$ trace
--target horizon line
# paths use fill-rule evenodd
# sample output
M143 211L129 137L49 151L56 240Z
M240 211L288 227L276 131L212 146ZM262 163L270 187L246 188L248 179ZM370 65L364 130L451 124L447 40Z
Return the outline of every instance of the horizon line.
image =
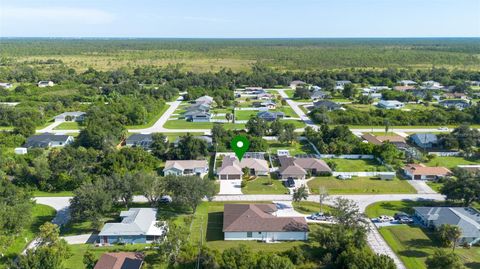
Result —
M476 39L480 39L480 36L409 36L401 37L403 36L379 37L374 36L354 37L312 37L269 37L175 37L171 36L157 37L138 37L130 36L132 37L123 36L125 37L119 36L57 36L53 37L43 36L0 36L0 39L65 39L457 39L461 38Z

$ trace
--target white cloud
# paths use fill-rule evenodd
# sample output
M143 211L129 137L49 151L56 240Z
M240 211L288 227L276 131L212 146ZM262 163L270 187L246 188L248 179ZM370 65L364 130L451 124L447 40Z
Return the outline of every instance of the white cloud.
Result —
M28 22L46 24L58 24L60 23L64 25L69 24L88 24L92 25L105 24L114 21L115 17L113 14L97 9L85 8L55 7L2 7L0 13L0 21L9 22L21 22L23 23Z

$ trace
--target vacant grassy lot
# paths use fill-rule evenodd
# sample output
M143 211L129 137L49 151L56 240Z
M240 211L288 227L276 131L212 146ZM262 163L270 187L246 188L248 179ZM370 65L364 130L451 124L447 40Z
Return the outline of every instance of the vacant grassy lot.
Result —
M441 166L446 167L450 169L454 168L459 165L463 165L480 164L480 159L478 160L469 160L462 157L442 157L436 156L428 162L425 164L428 166Z
M332 177L318 177L307 182L311 192L318 194L319 187L322 186L326 188L330 194L377 194L400 193L416 193L415 189L407 182L403 180L396 179L388 181L384 180L374 179L366 177L352 177L352 179L346 180L342 180Z
M330 159L323 159L324 161L329 162L335 163L336 165L335 171L342 172L363 172L382 171L386 171L386 168L380 164L374 159L348 159L332 158Z
M308 142L304 141L298 141L294 143L290 144L284 144L280 143L277 141L268 141L269 148L268 146L268 148L270 153L272 153L276 154L278 149L286 149L290 151L290 155L293 156L299 154L315 154L315 152L311 145Z
M436 235L432 231L414 226L403 225L384 227L379 229L380 233L384 238L392 249L400 258L408 269L421 269L426 268L425 261L427 257L433 254L434 249L440 247L440 244L436 238ZM480 247L473 247L470 249L466 249L459 247L455 251L461 258L467 268L477 269L480 268Z
M370 205L366 208L365 212L368 217L371 218L377 217L381 215L387 215L392 216L398 212L404 212L410 214L414 213L412 208L416 206L445 206L446 204L442 202L426 201L417 201L405 200L403 201L398 201L378 202Z
M66 122L62 123L53 129L56 130L77 130L81 128L78 122Z
M310 214L317 213L321 211L326 212L330 212L332 208L330 206L326 205L322 205L322 210L320 210L320 204L317 202L305 201L302 201L298 202L294 202L292 203L295 210L300 213L305 214Z
M271 179L268 177L258 177L254 180L250 181L248 181L246 187L242 188L242 192L245 194L287 194L289 193L287 188L282 184L282 181L278 180Z
M9 246L4 253L5 256L0 258L0 268L7 268L4 267L7 262L12 260L16 256L21 253L31 240L33 240L38 232L38 228L47 221L51 221L54 217L56 213L54 209L48 206L38 204L33 206L32 215L33 217L32 222L28 227L17 236Z

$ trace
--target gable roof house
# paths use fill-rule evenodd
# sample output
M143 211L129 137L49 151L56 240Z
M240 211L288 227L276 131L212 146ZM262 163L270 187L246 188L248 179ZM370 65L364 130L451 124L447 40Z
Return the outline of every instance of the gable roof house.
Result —
M398 84L403 85L405 86L412 85L416 85L418 84L414 81L410 80L401 80L396 83Z
M139 269L142 267L144 260L144 254L137 252L110 252L108 253L104 253L99 259L93 269Z
M213 97L212 97L205 95L201 97L200 97L195 100L195 103L202 103L210 105L212 102L213 104Z
M329 95L329 93L321 90L314 90L311 94L310 96L313 101L316 101L327 98Z
M86 114L85 112L75 111L77 112L65 112L58 115L54 117L54 121L56 122L60 122L71 121L79 122L83 121Z
M284 118L285 114L282 112L276 112L266 111L262 111L257 113L257 117L263 119L267 121L273 121L277 119L278 118Z
M268 242L275 241L280 241L307 240L309 229L304 217L282 217L276 216L277 208L275 204L224 204L223 223L224 240L259 240Z
M455 99L468 100L470 99L468 95L465 93L456 92L452 93L448 92L443 94L443 98L448 99Z
M50 87L54 86L54 82L52 81L39 81L37 84L37 86L41 88L46 87Z
M420 221L424 225L428 227L437 229L446 224L458 226L461 231L461 235L457 243L458 245L467 244L473 245L480 242L480 211L477 210L471 207L414 207L415 215Z
M265 160L254 158L244 158L240 161L238 161L237 157L227 155L223 157L221 167L217 171L218 178L221 180L238 180L242 178L243 174L242 168L248 167L250 175L265 176L269 174L268 162Z
M464 100L443 100L439 102L439 105L444 107L445 108L455 108L459 110L462 110L470 107L471 105L468 101Z
M256 94L256 97L254 98L261 100L267 100L272 98L273 96L272 94L265 92L261 93Z
M73 136L67 135L59 135L51 133L42 133L44 134L34 135L29 137L24 145L25 148L41 148L58 147L62 147L71 144L74 140Z
M428 148L432 148L435 147L438 143L438 139L436 134L428 133L417 133L410 136L410 140L419 147L424 149Z
M433 81L429 80L431 81L426 81L422 82L422 86L420 87L421 89L432 90L439 90L444 88L439 82Z
M295 80L291 82L290 83L290 87L291 89L295 89L300 86L304 86L308 84L307 83L303 81L299 80Z
M166 227L159 225L156 219L157 212L157 208L132 208L127 211L121 211L120 216L123 220L119 223L106 223L102 229L98 236L99 243L107 245L109 244L124 243L132 244L139 243L149 243L159 239L166 234Z
M404 137L398 135L394 135L376 136L369 133L367 133L362 135L362 138L369 143L376 145L380 145L384 143L385 142L389 142L393 144L398 148L405 148L408 146Z
M380 100L377 105L379 108L390 109L399 109L404 107L405 105L405 104L396 100Z
M253 107L258 107L270 109L276 109L276 103L271 100L266 100L268 101L260 102L254 102L252 103Z
M341 109L341 105L338 104L334 102L327 100L320 100L318 101L313 103L314 107L317 108L324 108L328 111L332 111L336 110Z
M480 164L475 164L473 165L457 165L457 167L466 171L470 173L480 173Z
M404 174L410 179L413 180L436 180L440 178L443 178L451 174L450 170L444 167L428 167L423 164L407 164L403 169Z
M147 134L135 133L137 134L133 134L126 139L126 146L129 147L141 147L147 150L150 149L151 145L153 142L152 134Z
M400 91L404 92L405 91L415 90L416 88L415 86L403 85L399 86L395 86L394 85L393 90Z
M187 121L196 122L210 122L211 118L212 117L210 113L206 112L198 111L190 111L188 114L186 113L185 117Z
M332 172L331 168L323 160L314 158L295 158L287 156L279 156L280 167L278 171L282 179L294 178L295 179L304 179L309 173L313 176Z
M202 176L208 172L208 164L206 160L167 160L164 167L163 172L165 176L170 175L182 176L183 175L195 175Z

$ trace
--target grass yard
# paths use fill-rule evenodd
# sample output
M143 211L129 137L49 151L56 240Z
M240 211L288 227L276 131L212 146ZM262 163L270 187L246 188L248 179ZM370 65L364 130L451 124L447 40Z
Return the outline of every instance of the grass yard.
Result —
M386 180L373 179L368 177L352 177L352 179L346 180L342 180L332 177L317 177L307 183L311 192L318 195L318 190L320 186L325 187L330 194L378 194L401 193L416 193L415 189L407 182L403 180L396 179L388 181Z
M413 207L418 206L443 206L447 205L443 202L427 201L417 201L405 200L403 201L399 201L379 202L371 204L366 208L365 212L368 217L371 218L377 217L381 215L387 215L392 216L396 213L400 211L400 212L404 212L409 214L413 214Z
M163 133L167 138L169 142L174 142L178 137L187 135L187 133L192 134L190 135L197 136L204 135L204 133L200 132L176 132L172 133Z
M260 111L256 110L235 110L235 116L236 120L248 120L253 116L258 115L256 114Z
M77 130L81 128L78 122L64 122L53 129L55 130Z
M189 122L185 120L168 120L164 125L163 127L169 129L183 129L187 130L192 129L211 129L213 126L213 122ZM245 128L245 124L231 123L223 123L222 125L227 129L243 129Z
M311 145L307 142L302 140L303 141L298 141L292 144L284 144L280 143L277 141L269 141L271 140L267 141L269 146L268 147L270 153L272 153L276 154L278 149L287 149L290 151L290 155L293 156L299 154L315 154L315 152Z
M164 104L162 108L157 115L153 117L146 123L142 125L138 125L126 126L127 129L142 129L150 127L157 121L160 119L160 118L170 106L168 104Z
M36 190L33 192L33 196L36 197L69 197L73 196L73 192L71 191L52 192L48 192Z
M311 214L320 212L320 204L317 202L305 201L301 201L299 202L294 202L292 203L295 210L300 213L305 214ZM329 206L324 204L323 206L322 204L322 211L325 212L329 212L333 209Z
M0 268L6 268L5 265L16 256L21 253L31 240L33 240L38 231L38 228L47 221L51 221L54 217L56 213L55 209L45 205L37 204L33 206L32 215L33 216L32 223L15 238L6 250L4 254L6 256L0 258Z
M435 235L432 231L418 227L405 225L396 225L398 226L383 227L379 229L379 231L389 245L400 258L408 269L421 269L426 268L425 261L429 256L433 254L434 249L440 247L440 244L435 237ZM467 268L477 269L480 268L480 247L473 247L469 249L458 247L455 251L460 257Z
M443 157L437 156L432 159L429 162L425 163L428 166L442 166L446 167L450 169L454 168L458 165L463 165L480 164L480 160L468 160L462 157Z
M438 193L439 193L443 185L443 183L428 181L425 183L432 188L432 189Z
M287 194L289 193L287 188L282 184L282 181L278 180L271 179L268 177L258 177L254 180L250 181L248 181L246 187L242 188L242 192L245 194Z
M386 171L386 167L385 167L380 164L374 159L348 159L332 158L327 159L322 159L327 162L332 162L336 164L335 171L342 172L365 172L382 171Z

